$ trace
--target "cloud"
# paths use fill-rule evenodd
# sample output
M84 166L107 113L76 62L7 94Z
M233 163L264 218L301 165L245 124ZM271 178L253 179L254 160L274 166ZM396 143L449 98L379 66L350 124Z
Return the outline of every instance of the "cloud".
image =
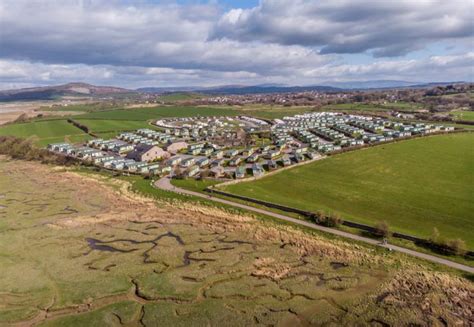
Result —
M245 71L234 71L226 72L197 69L178 69L166 67L151 67L73 64L67 65L36 63L24 61L0 60L0 89L7 89L40 85L45 85L66 83L73 81L85 82L102 85L112 85L135 88L153 85L192 86L213 86L223 84L242 84L281 83L297 85L324 84L333 81L356 81L376 79L404 80L416 82L449 80L453 81L457 80L472 81L473 71L465 67L474 67L474 51L462 55L433 56L427 59L410 60L378 61L367 64L328 64L314 68L297 68L291 69L291 74L285 72L280 74L268 75Z
M403 55L437 41L469 37L474 34L473 12L474 6L472 0L456 0L452 1L434 0L403 0L395 1L349 0L316 1L302 0L262 0L259 6L249 9L233 9L222 15L211 34L211 39L228 38L247 42L257 40L264 42L291 45L313 46L320 48L321 54L336 53L358 53L369 51L376 57Z
M467 75L470 62L465 60L455 65L446 54L452 52L457 59L463 55L459 45L464 43L465 49L472 49L472 31L465 30L473 25L466 19L471 15L465 2L444 4L433 0L402 1L344 0L318 1L302 1L262 0L258 6L249 9L235 8L227 11L217 2L186 1L179 4L171 2L107 0L2 0L0 4L0 87L40 85L79 81L128 87L237 84L272 83L299 84L315 84L328 80L388 78L392 76L420 80L473 79ZM439 44L440 52L423 49L425 58L384 61L378 58L418 50L432 44ZM338 53L354 53L359 55L342 55ZM454 40L450 45L442 40ZM359 64L351 62L356 56ZM363 54L368 52L376 58Z

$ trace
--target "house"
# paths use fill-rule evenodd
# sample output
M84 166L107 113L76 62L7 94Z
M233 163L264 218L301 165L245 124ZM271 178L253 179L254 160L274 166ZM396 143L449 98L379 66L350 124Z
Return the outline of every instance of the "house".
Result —
M265 158L268 159L273 159L279 155L280 155L280 150L270 150L272 151L268 151L265 155Z
M275 160L268 160L267 163L268 169L274 169L278 168L278 166Z
M185 168L190 167L195 164L196 160L195 158L191 157L192 158L187 158L181 161L180 166L180 167Z
M251 156L255 151L255 149L253 148L248 148L242 151L242 155L246 157Z
M47 147L48 150L59 152L63 152L62 150L66 148L73 147L68 143L56 143L52 144L48 144Z
M209 171L211 176L213 176L215 178L220 178L224 176L225 174L225 169L223 167L219 166L214 166L216 167L212 167Z
M290 166L291 164L291 160L289 156L288 155L284 155L281 159L283 165L286 166Z
M181 163L182 159L182 157L178 156L174 156L176 157L171 157L167 162L167 164L171 166L175 166Z
M197 166L192 166L192 167L188 169L187 174L188 177L191 177L197 175L200 171L199 167Z
M243 158L241 157L236 157L232 159L231 159L229 163L230 166L236 166L240 164L243 160Z
M199 167L203 167L209 165L210 162L208 158L207 157L203 157L198 159L197 159L196 163Z
M108 160L113 160L115 157L111 155L104 155L103 157L99 157L95 158L93 162L95 163L93 164L99 165L97 164L102 164L104 162Z
M254 177L258 177L263 175L265 172L262 166L256 163L252 165L252 172Z
M195 148L190 150L188 149L187 153L191 155L199 155L201 153L201 149L197 148Z
M259 154L255 153L253 154L246 159L246 161L250 163L254 163L258 161L259 157L260 157Z
M213 149L211 148L203 148L200 152L200 154L205 156L209 156L213 153Z
M238 154L238 150L234 149L230 149L232 150L228 150L225 154L225 157L230 158L234 157L235 156Z
M304 161L304 156L300 153L296 153L294 156L296 162L298 163Z
M167 146L166 151L173 155L174 155L180 151L187 148L188 146L187 142L182 141L178 141L178 142L171 143L171 144Z
M133 150L134 148L134 146L129 144L118 144L112 147L114 148L111 148L111 151L115 152L120 153L120 154L129 152Z
M216 159L220 159L223 158L224 154L225 153L221 150L219 150L215 151L213 154L212 152L212 156L216 158Z
M159 159L167 159L171 156L168 152L157 146L140 143L135 148L135 149L127 154L126 158L135 160L136 161L147 161L145 162L153 161Z
M245 166L240 166L236 168L235 173L235 178L240 179L240 178L244 178L246 173L246 169Z

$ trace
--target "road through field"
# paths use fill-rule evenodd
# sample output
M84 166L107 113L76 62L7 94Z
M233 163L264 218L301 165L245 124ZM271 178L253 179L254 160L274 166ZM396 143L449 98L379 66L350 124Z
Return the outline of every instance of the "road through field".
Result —
M168 177L164 177L154 183L154 186L160 189L198 197L237 207L269 216L314 229L351 239L382 247L403 253L426 260L470 273L474 273L474 268L458 263L438 257L391 244L382 244L378 241L370 238L364 237L339 230L318 225L305 221L262 209L257 208L243 204L196 192L176 187L172 185Z

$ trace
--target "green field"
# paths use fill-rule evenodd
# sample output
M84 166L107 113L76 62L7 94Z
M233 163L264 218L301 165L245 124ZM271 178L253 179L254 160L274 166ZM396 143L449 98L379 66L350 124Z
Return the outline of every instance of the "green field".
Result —
M125 120L113 120L83 119L74 119L78 122L88 127L90 132L99 132L101 133L110 132L131 131L142 128L152 128L152 126L145 121Z
M323 110L350 111L388 111L392 110L405 111L412 111L421 109L422 105L416 103L402 102L393 102L391 103L380 104L372 103L352 103L334 104L328 105L323 107Z
M457 120L470 121L474 121L474 111L456 111L451 113L451 115Z
M307 210L315 211L320 209L340 213L343 218L372 225L385 219L394 230L423 237L429 237L434 226L438 228L444 237L453 238L459 237L466 241L469 248L474 248L474 169L474 134L461 134L429 137L380 146L339 155L311 164L293 169L253 182L247 182L225 187L226 191Z
M206 107L193 107L171 106L158 106L158 107L127 109L122 109L116 110L95 112L74 117L78 119L91 119L114 120L130 120L143 121L160 118L171 117L183 117L206 116L214 116L237 115L239 114L236 110L229 109Z
M33 122L12 124L3 126L0 127L0 135L9 135L24 138L35 137L35 143L41 146L51 143L58 142L62 142L69 139L72 142L79 142L88 139L90 136L86 134L81 130L77 128L63 119L59 119L55 120L44 120Z
M197 99L205 97L205 95L197 93L177 92L178 93L173 93L161 95L159 99L166 102L172 102L190 100Z

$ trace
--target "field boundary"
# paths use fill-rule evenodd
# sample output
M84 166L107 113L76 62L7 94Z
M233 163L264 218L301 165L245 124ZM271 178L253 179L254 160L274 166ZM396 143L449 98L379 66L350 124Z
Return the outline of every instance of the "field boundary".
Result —
M385 145L422 138L435 136L439 136L452 134L467 133L473 133L474 130L466 130L463 129L459 130L449 131L433 133L426 135L413 135L411 136L398 138L390 141L386 141L373 144L366 144L347 148L337 151L331 153L327 153L315 159L313 159L275 170L258 177L249 177L241 179L229 181L215 185L216 188L240 183L249 182L264 178L280 173L280 172L318 161L342 154L359 150L362 150Z
M216 194L249 202L265 206L269 208L277 209L283 211L300 215L313 220L316 216L316 213L295 208L270 202L231 193L226 192L221 190L217 190L216 188L211 186L212 187L206 187L204 191L212 194ZM360 230L371 233L375 233L377 230L375 227L343 219L342 225ZM392 235L393 237L406 240L411 241L415 243L425 245L430 244L429 240L406 234L397 232L393 232ZM466 254L467 257L474 257L474 251L468 251Z

